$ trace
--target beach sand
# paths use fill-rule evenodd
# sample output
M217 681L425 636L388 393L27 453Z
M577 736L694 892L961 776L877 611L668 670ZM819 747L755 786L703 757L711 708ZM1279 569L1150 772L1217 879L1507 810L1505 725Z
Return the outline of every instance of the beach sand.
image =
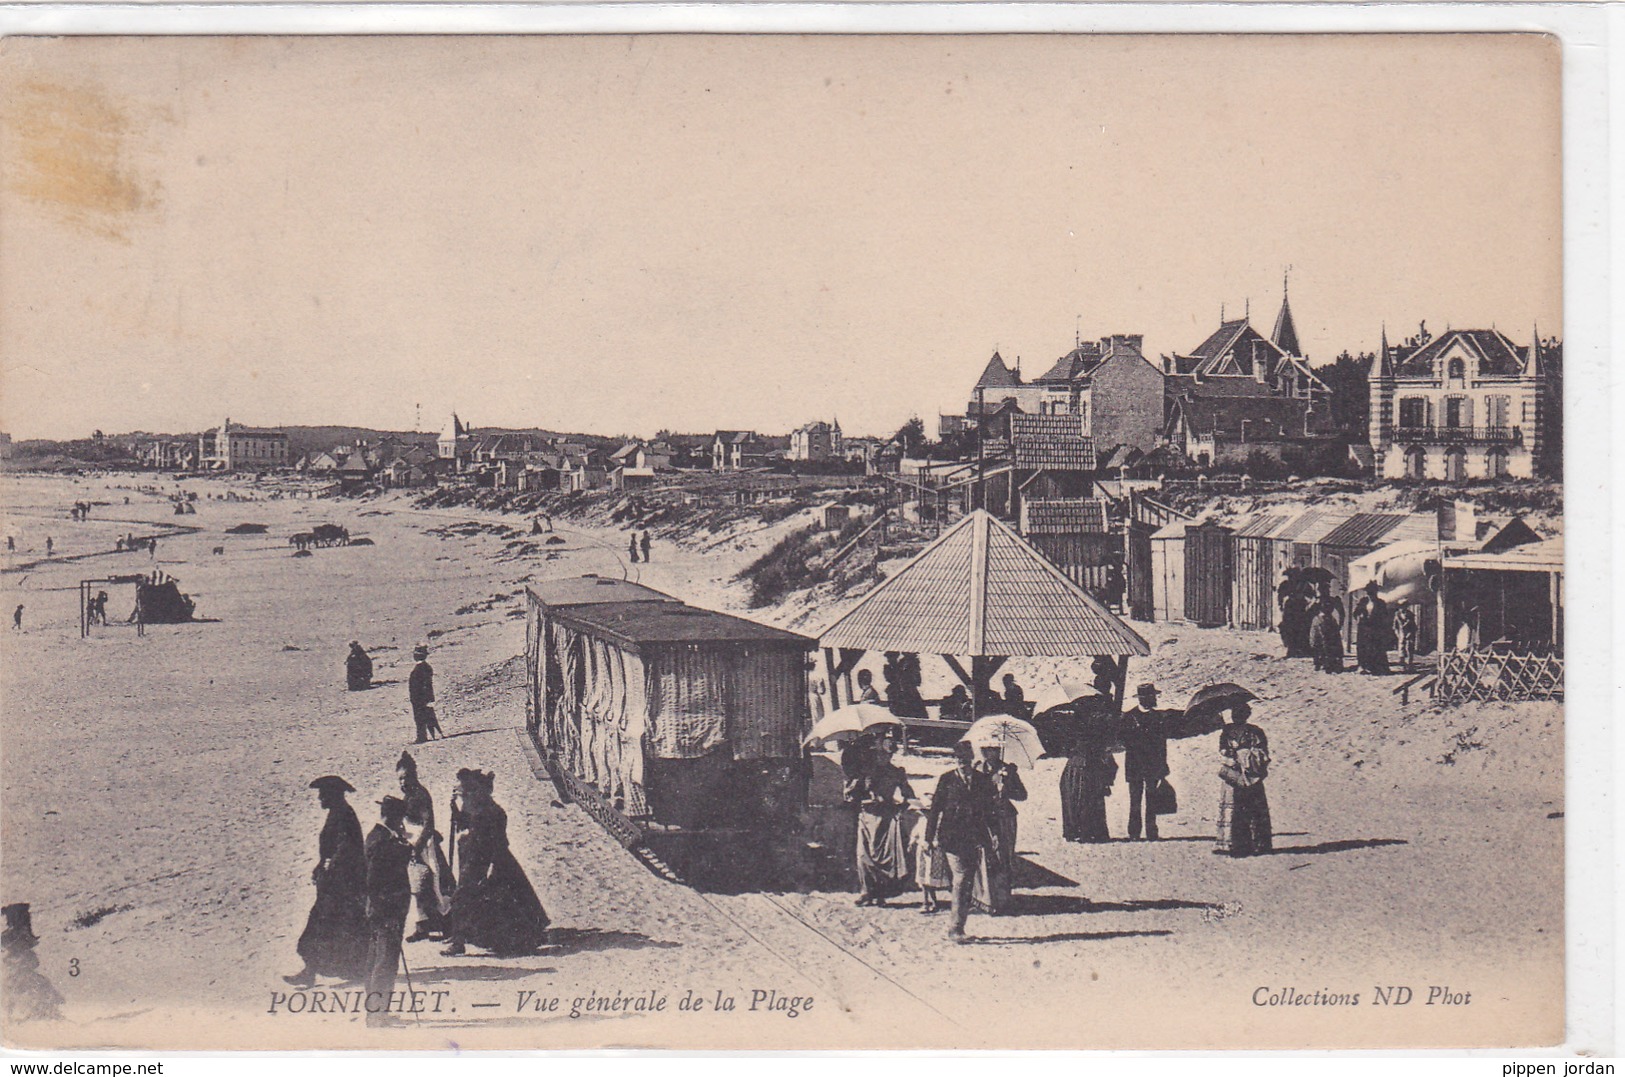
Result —
M43 970L67 999L65 1021L7 1026L12 1046L291 1047L1297 1047L1539 1044L1562 1038L1563 810L1561 708L1544 703L1438 710L1391 695L1400 678L1329 677L1281 659L1272 635L1139 623L1155 654L1131 664L1130 682L1157 681L1169 706L1211 680L1239 680L1262 696L1254 717L1270 734L1276 855L1239 862L1210 855L1219 792L1213 738L1173 743L1169 755L1182 806L1156 844L1067 845L1059 838L1058 761L1028 772L1018 851L1030 865L1014 916L971 919L974 946L945 944L946 917L917 915L917 896L892 909L856 909L849 893L704 894L657 878L535 772L523 741L523 588L528 579L588 573L627 575L698 605L744 612L734 573L797 521L706 550L656 543L652 565L625 564L625 532L568 529L560 557L520 556L494 525L463 536L436 530L462 521L521 528L529 522L463 510L416 511L402 494L369 501L204 499L253 486L196 479L197 515L172 515L173 480L118 475L94 478L5 476L6 529L17 537L0 600L25 606L23 632L5 631L0 764L0 898L31 903ZM308 909L321 813L308 780L331 771L357 786L352 801L367 828L413 733L404 684L413 643L430 643L446 739L412 749L442 812L459 766L494 769L514 848L554 920L556 943L530 959L442 958L433 943L406 947L416 990L444 992L441 1009L396 1029L366 1030L356 1014L270 1012ZM77 631L78 580L157 568L179 578L203 623ZM375 542L293 558L286 536L327 521ZM352 638L372 651L380 686L363 694L343 691L343 657ZM572 1000L620 993L648 1004L651 991L666 1008L570 1014ZM1056 675L1081 680L1081 663L1013 662L1009 667L1028 688ZM163 534L157 555L103 553L126 531ZM1316 991L1359 996L1359 1005L1270 1004ZM1373 988L1396 984L1417 993L1408 1006L1373 1006ZM82 525L66 519L73 500L107 501ZM1126 789L1107 803L1115 835L1125 832ZM225 535L243 521L269 524L267 535ZM1425 1004L1435 986L1471 1002ZM738 999L734 1011L712 1012L717 993ZM520 1009L556 997L556 1012ZM59 556L42 560L45 533Z

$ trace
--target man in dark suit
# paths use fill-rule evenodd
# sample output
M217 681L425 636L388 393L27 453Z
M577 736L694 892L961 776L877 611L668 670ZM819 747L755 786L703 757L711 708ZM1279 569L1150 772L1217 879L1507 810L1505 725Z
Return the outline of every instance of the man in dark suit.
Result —
M972 902L972 893L980 863L991 847L999 809L999 794L990 776L974 766L974 748L962 740L955 745L956 767L939 778L926 822L925 843L928 850L940 849L946 857L952 878L952 919L948 934L949 939L958 943L966 942L965 928Z
M1167 730L1164 713L1156 709L1159 695L1153 683L1139 684L1136 694L1137 705L1125 713L1123 741L1125 747L1124 774L1128 784L1130 803L1128 830L1130 840L1139 840L1143 820L1146 840L1158 840L1157 816L1150 811L1150 793L1169 772L1167 757Z
M408 684L410 701L417 732L416 743L423 743L428 740L430 731L439 727L433 708L435 699L432 668L427 661L428 649L426 645L419 645L414 650L415 664L409 676Z
M411 900L408 866L414 852L403 830L408 805L402 799L386 795L380 802L380 822L374 826L365 841L366 869L366 916L369 942L366 987L367 1024L373 1026L394 1024L388 1012L401 959L404 930Z

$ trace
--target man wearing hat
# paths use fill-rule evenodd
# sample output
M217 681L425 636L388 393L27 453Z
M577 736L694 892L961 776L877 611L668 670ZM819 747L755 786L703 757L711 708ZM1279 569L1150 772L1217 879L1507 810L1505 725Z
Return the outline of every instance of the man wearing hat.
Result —
M3 983L4 1017L7 1022L30 1020L56 1020L61 1018L60 1008L64 1000L51 983L38 970L39 960L35 950L39 940L32 930L30 907L27 903L14 903L0 908L0 915L4 915L5 927L0 937L0 947L3 951Z
M381 1027L395 1022L387 1013L401 959L404 928L412 897L408 869L414 851L403 830L408 806L401 798L387 796L379 801L380 819L367 836L365 843L366 869L366 917L369 943L366 979L366 1024Z
M1168 773L1166 716L1155 708L1160 696L1154 684L1147 682L1138 685L1136 692L1137 705L1124 714L1124 775L1128 785L1130 800L1128 830L1130 840L1139 840L1143 820L1146 840L1158 840L1157 816L1150 811L1149 794Z
M318 974L358 980L365 971L368 945L366 915L366 862L360 825L353 808L345 801L345 794L356 790L342 778L331 774L313 780L309 787L318 790L320 804L328 813L319 838L319 861L311 876L318 893L296 947L305 965L298 973L283 977L290 985L312 987Z
M415 743L425 743L429 738L431 731L438 732L439 727L433 706L435 699L432 667L427 663L428 645L420 644L413 649L416 662L410 674L408 684L409 696L417 733Z

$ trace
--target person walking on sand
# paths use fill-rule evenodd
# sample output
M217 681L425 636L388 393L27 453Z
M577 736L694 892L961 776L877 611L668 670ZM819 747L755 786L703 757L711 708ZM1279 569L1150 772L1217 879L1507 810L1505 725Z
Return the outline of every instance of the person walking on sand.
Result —
M966 927L973 899L972 895L981 861L991 847L993 829L997 825L998 795L990 776L975 767L974 748L967 742L961 741L955 744L955 767L940 777L932 796L931 807L926 819L925 847L929 851L940 849L946 858L952 882L951 921L946 937L957 943L967 942Z
M629 539L629 554L631 563L635 564L639 563L639 547L637 534L634 530Z
M645 530L640 541L640 545L644 563L649 563L651 551L651 535L649 531Z
M1410 672L1414 662L1419 631L1419 626L1416 612L1406 599L1398 599L1393 617L1393 628L1399 653L1399 659L1406 672Z
M908 886L909 871L902 810L915 795L903 770L891 762L896 750L896 737L889 731L879 735L872 747L873 757L865 773L847 786L847 799L858 807L856 857L860 887L857 905L884 906L888 898L901 894Z
M417 915L409 942L421 941L444 933L448 894L451 890L449 866L441 846L442 836L436 829L433 800L419 778L416 761L410 753L404 750L396 765L398 781L406 807L407 834L413 845L413 858L409 870L413 897L417 907Z
M1380 596L1377 583L1373 580L1366 585L1363 593L1354 606L1352 617L1354 625L1356 653L1359 668L1363 673L1385 675L1389 673L1388 651L1392 641L1392 621L1387 604Z
M24 604L19 604L14 608L13 619L13 627L14 631L20 631L22 628L22 621L24 609Z
M1330 584L1323 582L1320 586L1319 597L1310 609L1309 643L1316 670L1340 674L1343 670L1342 611L1340 604L1331 594Z
M429 741L431 733L439 733L439 724L434 709L435 696L433 682L433 670L427 660L429 648L421 644L414 648L413 656L416 663L410 673L408 681L409 700L411 705L417 734L414 744Z
M1156 709L1159 695L1154 684L1147 682L1139 685L1136 692L1137 705L1125 714L1124 745L1124 772L1130 798L1128 828L1129 840L1140 840L1143 822L1146 840L1155 841L1159 838L1157 816L1151 811L1151 793L1169 773L1167 757L1167 731L1164 714Z
M328 811L319 839L319 861L311 876L317 894L296 948L305 965L299 972L283 978L289 985L312 987L318 974L346 979L360 979L366 971L368 936L366 912L367 865L360 825L353 808L344 798L355 789L342 778L331 774L314 779L309 786L318 791L320 805Z
M982 749L984 758L976 764L977 769L989 777L996 791L996 820L991 832L991 844L982 860L973 896L991 915L1001 915L1007 911L1011 900L1019 821L1019 811L1015 802L1025 801L1028 793L1015 766L1004 761L1001 746L988 745Z
M406 803L398 797L386 796L379 801L380 820L367 835L364 846L366 871L365 909L368 943L366 977L366 1026L377 1027L398 1023L388 1012L401 960L404 928L411 900L408 869L413 852L404 832Z
M54 544L53 539L49 536L47 536L45 542L46 557L48 558L52 557Z
M1221 732L1219 750L1224 761L1219 772L1223 784L1214 854L1244 857L1272 852L1272 826L1264 783L1269 771L1268 740L1263 730L1249 722L1252 710L1246 702L1237 702L1230 707L1230 723Z
M464 768L457 772L458 789L455 816L459 879L451 905L451 929L443 956L464 955L467 945L476 945L503 957L531 954L547 942L549 917L509 846L507 834L507 814L493 798L494 773Z
M373 676L373 664L370 657L357 641L350 641L350 650L346 659L346 669L347 689L352 692L365 690L371 687Z

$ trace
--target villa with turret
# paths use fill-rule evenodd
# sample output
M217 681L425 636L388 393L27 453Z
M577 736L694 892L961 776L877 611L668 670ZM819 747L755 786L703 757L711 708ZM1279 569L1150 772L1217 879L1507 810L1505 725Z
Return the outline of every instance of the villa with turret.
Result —
M1542 346L1537 334L1528 347L1519 347L1497 329L1453 329L1434 339L1423 325L1422 333L1401 345L1390 346L1384 328L1381 347L1370 374L1370 442L1379 478L1459 481L1507 477L1530 478L1541 470L1560 408L1560 379L1553 368L1555 346Z

